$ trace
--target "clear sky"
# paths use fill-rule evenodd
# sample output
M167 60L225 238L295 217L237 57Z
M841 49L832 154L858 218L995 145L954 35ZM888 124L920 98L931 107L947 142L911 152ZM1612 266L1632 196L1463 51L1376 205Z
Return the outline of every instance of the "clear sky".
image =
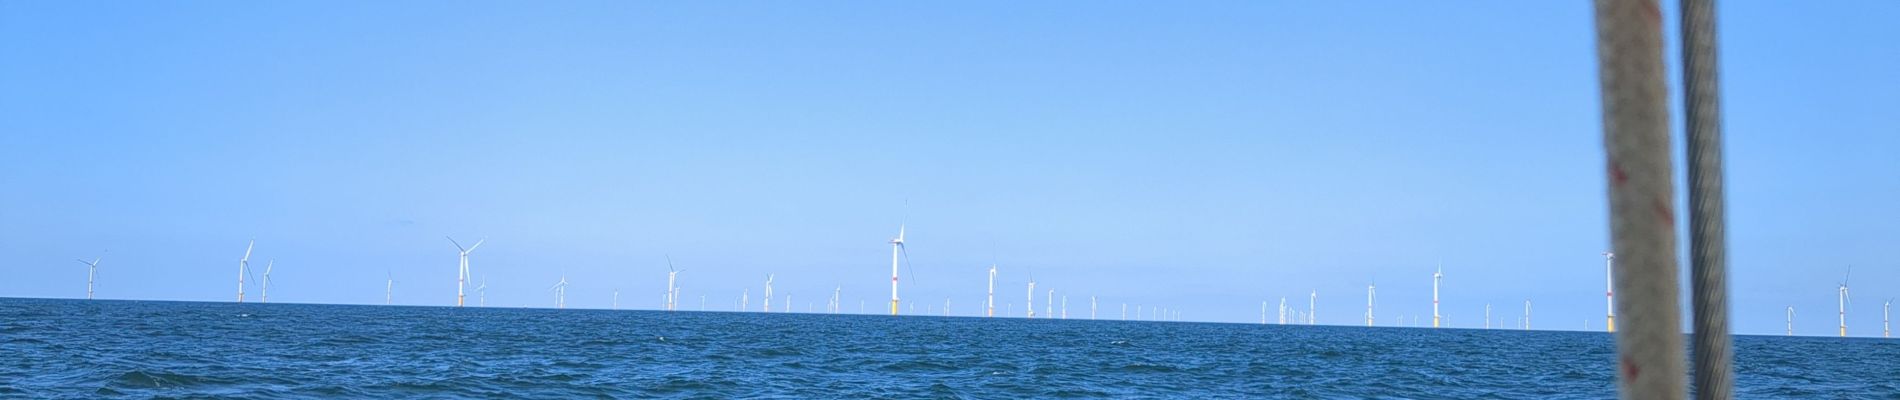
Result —
M623 309L660 307L668 253L682 268L683 308L726 310L749 288L755 310L768 272L801 312L842 287L846 311L880 310L888 299L889 239L906 222L914 272L905 272L905 300L975 313L991 261L999 264L998 301L1021 313L1026 277L1069 298L1071 317L1085 316L1088 296L1099 296L1104 317L1119 317L1120 304L1171 307L1190 320L1255 322L1263 299L1303 308L1316 289L1321 324L1360 324L1369 281L1379 284L1379 324L1410 314L1429 326L1432 268L1444 264L1443 310L1455 327L1480 326L1485 303L1508 325L1532 298L1537 329L1601 329L1607 224L1590 2L1379 3L1235 2L1163 5L1113 2L997 3L840 2L8 2L0 6L0 297L84 297L85 268L72 259L106 254L97 286L101 298L230 301L246 239L256 238L255 266L275 258L273 301L381 304L387 274L393 274L397 304L453 304L457 252L443 236L489 241L471 256L474 274L488 278L490 305L551 307L550 284L567 274L570 306L606 308L618 287ZM1833 335L1836 284L1853 264L1852 335L1879 336L1880 301L1900 292L1900 40L1900 2L1856 1L1822 5L1725 1L1721 10L1735 330L1780 335L1785 305L1797 307L1797 334Z

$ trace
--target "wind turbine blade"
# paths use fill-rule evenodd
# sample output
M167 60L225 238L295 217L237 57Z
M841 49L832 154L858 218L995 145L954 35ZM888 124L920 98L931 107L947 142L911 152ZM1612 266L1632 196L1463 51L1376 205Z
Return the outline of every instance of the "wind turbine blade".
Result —
M472 252L482 244L485 242L485 238L477 240L479 241L472 245L464 252Z
M898 246L903 255L906 270L911 276L912 285L916 285L918 283L917 276L914 272L910 258L907 252L907 246L901 243Z
M451 237L445 236L445 238L449 240L454 246L458 248L458 251L467 252L467 250Z
M670 254L666 254L667 264L669 268L669 271L675 271L673 262L670 257Z
M94 263L81 259L78 259L76 258L75 260L80 263L90 265Z

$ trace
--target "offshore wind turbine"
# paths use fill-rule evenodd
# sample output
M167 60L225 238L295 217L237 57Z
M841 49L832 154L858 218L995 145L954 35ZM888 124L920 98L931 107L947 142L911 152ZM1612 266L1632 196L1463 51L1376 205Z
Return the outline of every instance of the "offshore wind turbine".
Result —
M1532 304L1530 299L1525 299L1525 311L1523 319L1524 323L1524 330L1530 330L1531 326Z
M1287 321L1287 313L1286 298L1283 296L1280 300L1278 311L1278 324L1285 325Z
M95 257L95 260L89 262L82 259L75 259L80 263L89 265L89 269L87 289L87 299L92 300L94 297L94 284L96 277L97 264L102 260L103 256Z
M1794 308L1791 306L1787 306L1786 311L1787 330L1786 333L1787 336L1792 336L1792 320L1795 315Z
M1096 296L1091 295L1090 300L1090 320L1095 320L1097 317L1097 301Z
M393 298L393 276L390 272L386 271L386 290L385 305L390 305Z
M1049 289L1047 292L1046 301L1045 299L1046 307L1045 311L1046 317L1044 318L1055 318L1054 307L1054 297L1053 289Z
M900 254L907 255L907 248L904 243L905 224L900 224L900 231L898 235L890 241L893 250L892 257L892 295L890 305L890 315L898 315L898 307L900 303L898 289L898 278L899 260Z
M458 290L457 294L456 307L460 307L464 306L465 296L464 288L471 277L469 267L468 258L468 254L480 246L485 240L485 238L478 240L475 244L465 248L455 241L450 237L444 236L454 245L458 248L459 254L458 279Z
M1615 254L1611 252L1602 253L1605 257L1606 285L1606 331L1611 333L1615 332L1615 320L1613 294L1613 287L1614 267Z
M997 274L997 269L996 264L993 263L988 272L988 288L986 300L986 317L994 317L994 291L995 281Z
M1035 292L1035 282L1032 274L1028 282L1026 306L1027 313L1026 316L1027 319L1034 319L1035 315L1033 305L1033 295Z
M267 260L267 266L266 271L263 275L262 285L261 302L264 303L268 303L268 288L271 281L270 277L274 264L274 259ZM89 284L89 299L90 297L90 282Z
M749 289L745 289L742 293L742 296L740 300L740 306L738 311L743 312L749 308Z
M1851 274L1851 265L1846 275L1841 282L1838 289L1839 313L1840 317L1839 336L1845 337L1845 307L1851 303L1847 281Z
M485 308L485 298L486 280L484 275L480 284L476 289L478 293L478 305Z
M238 275L237 296L237 302L242 303L244 299L244 286L245 276L249 274L248 263L248 259L251 254L254 247L254 239L248 243L244 256L240 259Z
M832 306L831 313L836 314L841 311L841 294L842 286L840 285L834 289L834 295L831 300Z
M1890 310L1893 299L1891 298L1885 302L1883 306L1883 338L1890 338L1891 331L1890 330Z
M1433 276L1433 293L1432 308L1433 312L1432 327L1436 328L1440 327L1442 317L1439 310L1439 296L1440 288L1443 276L1442 271L1442 260Z
M1368 299L1365 324L1369 327L1374 326L1374 309L1376 297L1376 284L1369 284L1368 289Z
M1487 303L1485 306L1485 329L1491 329L1491 324L1492 320L1491 315L1491 305Z
M763 299L763 312L767 313L771 312L771 300L774 296L773 291L772 284L775 278L775 274L768 274L768 278L765 284Z
M1315 289L1310 296L1309 301L1309 310L1306 317L1308 325L1314 325L1317 293Z
M565 278L565 274L563 273L559 281L548 289L553 291L556 297L557 308L565 308L565 290L568 285L568 283Z

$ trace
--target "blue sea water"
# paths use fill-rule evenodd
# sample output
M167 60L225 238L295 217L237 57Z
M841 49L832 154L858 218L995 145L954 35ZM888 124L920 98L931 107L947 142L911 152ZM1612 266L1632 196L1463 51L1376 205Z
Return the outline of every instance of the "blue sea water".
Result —
M1494 330L1377 328L1235 324L788 314L367 306L20 299L0 299L0 398L1133 398L1344 398L1513 399L1614 398L1613 342L1603 333ZM1900 398L1900 342L1878 339L1740 336L1735 339L1739 398Z

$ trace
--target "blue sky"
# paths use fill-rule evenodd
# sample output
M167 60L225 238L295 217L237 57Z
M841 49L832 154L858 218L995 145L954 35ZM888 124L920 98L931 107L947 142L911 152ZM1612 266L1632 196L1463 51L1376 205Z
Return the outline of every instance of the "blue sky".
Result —
M915 274L904 279L906 301L975 312L990 262L999 263L998 302L1021 312L1026 275L1079 305L1098 295L1105 316L1119 316L1119 304L1171 307L1191 320L1253 322L1263 299L1304 307L1307 292L1318 290L1320 323L1360 324L1367 282L1378 281L1380 325L1407 314L1429 325L1431 268L1445 263L1444 312L1455 326L1478 326L1486 303L1509 325L1530 297L1538 329L1602 329L1602 259L1607 236L1593 35L1589 2L1473 4L1127 3L554 3L418 2L3 2L0 12L0 243L0 297L84 297L84 267L71 260L109 249L98 280L101 298L229 301L245 240L257 238L256 262L275 258L273 301L380 304L386 273L395 275L397 304L452 305L457 254L443 236L489 241L471 257L474 274L488 277L490 305L550 307L548 288L565 271L571 307L608 307L616 287L624 309L660 306L667 253L680 265L685 308L728 309L744 289L757 300L768 272L801 312L842 285L847 311L880 309L888 297L889 239L905 223ZM1721 8L1735 326L1742 333L1780 334L1784 306L1798 308L1797 334L1832 334L1835 282L1854 264L1852 335L1879 335L1879 299L1900 296L1900 210L1900 43L1900 3L1864 1L1811 7L1731 1Z

